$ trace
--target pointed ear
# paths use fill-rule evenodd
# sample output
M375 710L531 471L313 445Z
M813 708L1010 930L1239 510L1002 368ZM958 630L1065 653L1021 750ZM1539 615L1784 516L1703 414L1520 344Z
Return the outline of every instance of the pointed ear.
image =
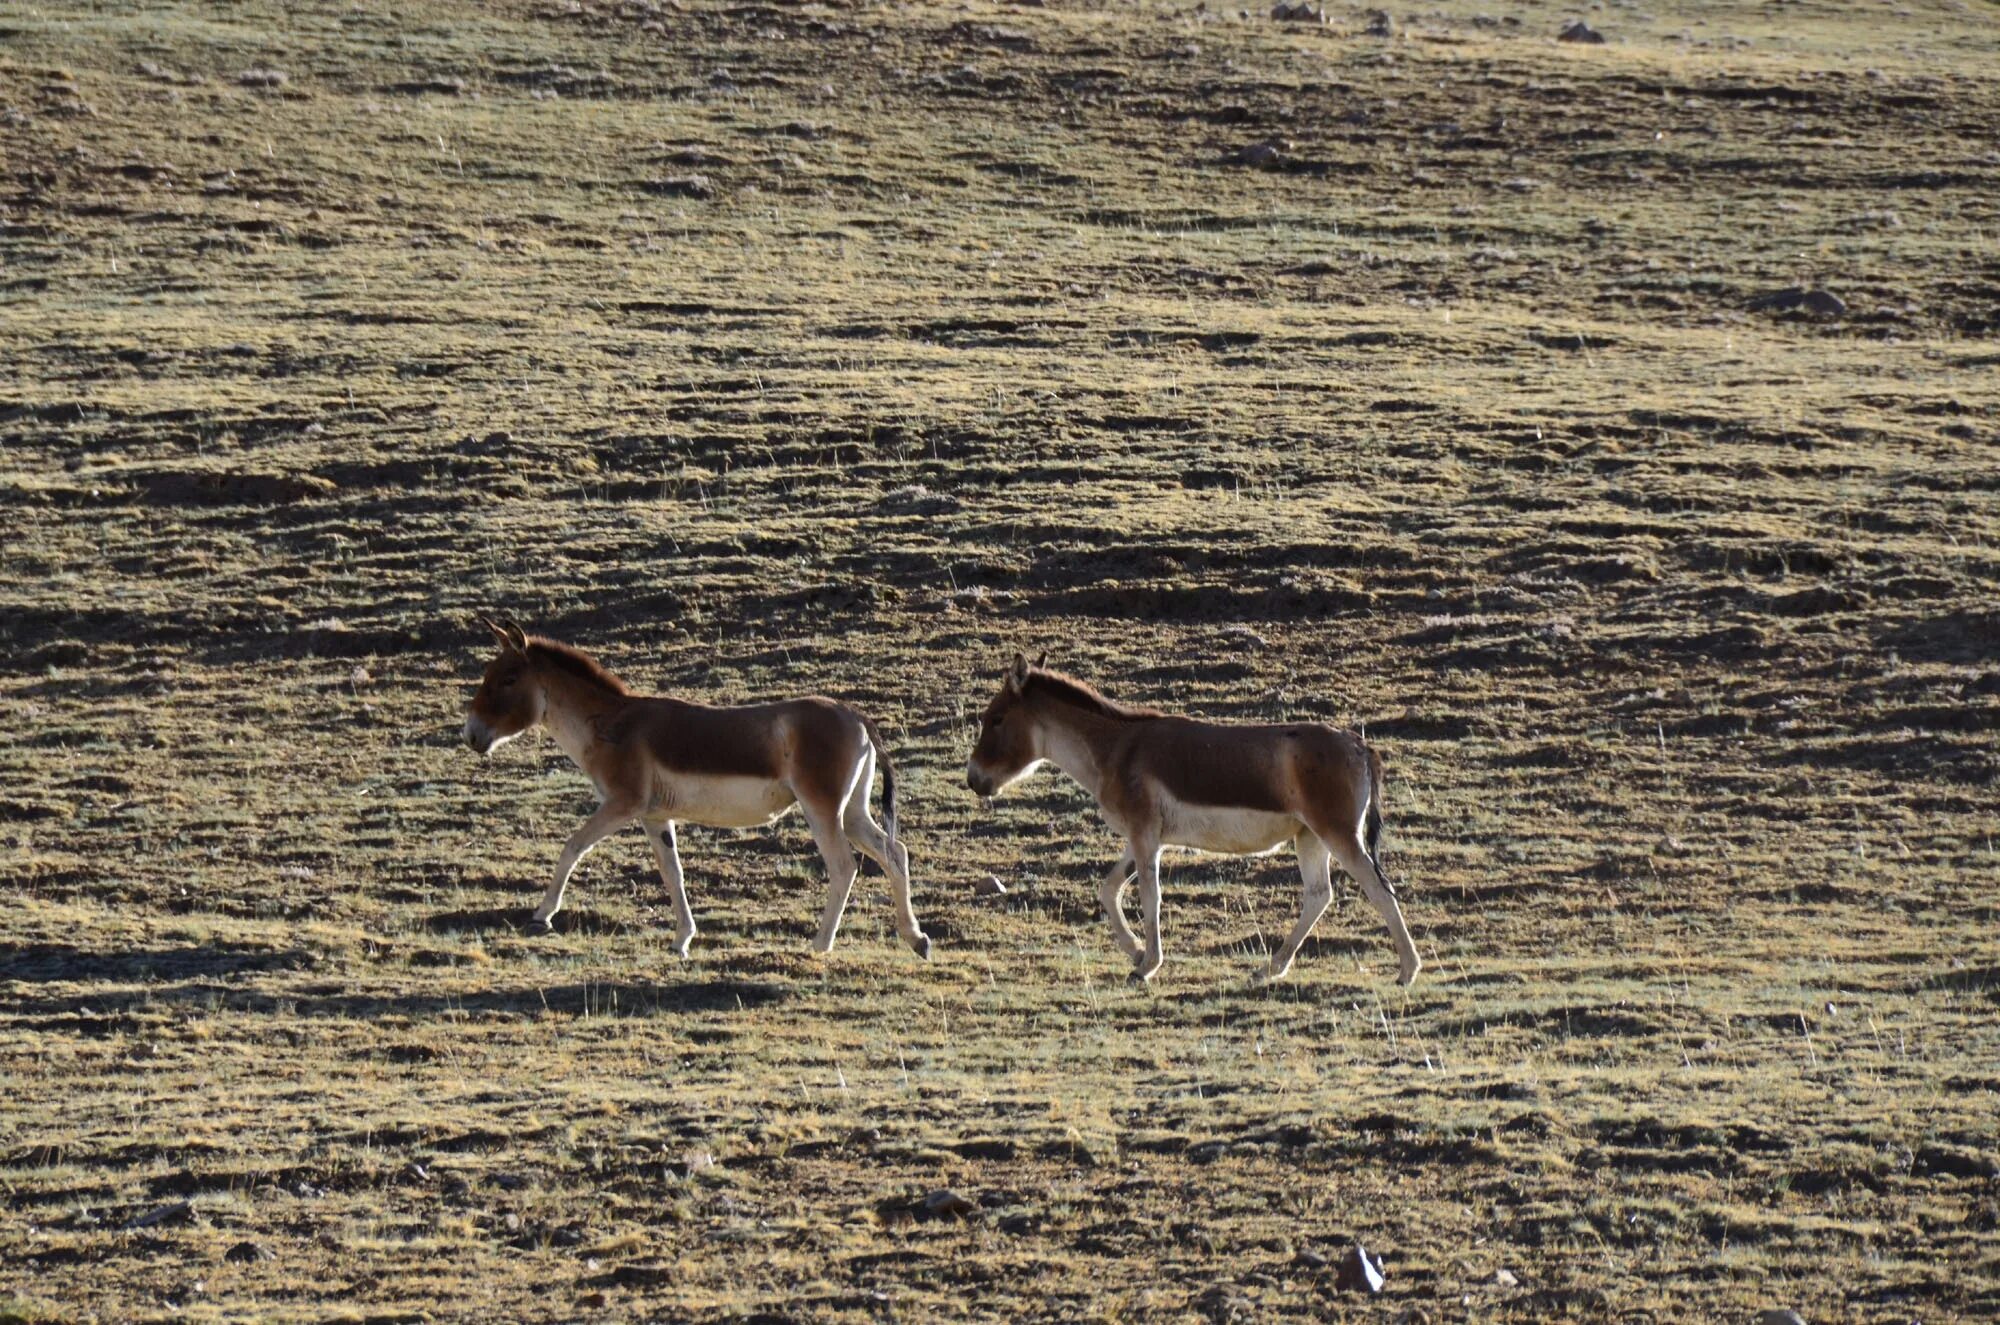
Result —
M1043 649L1034 666L1038 670L1044 667L1047 661L1048 655L1048 650Z
M504 619L498 623L483 614L476 617L477 621L488 629L504 651L525 653L525 639L520 632L520 628L509 620Z
M1023 688L1028 677L1028 665L1024 655L1016 651L1006 676L1006 683L1009 690L1018 694Z

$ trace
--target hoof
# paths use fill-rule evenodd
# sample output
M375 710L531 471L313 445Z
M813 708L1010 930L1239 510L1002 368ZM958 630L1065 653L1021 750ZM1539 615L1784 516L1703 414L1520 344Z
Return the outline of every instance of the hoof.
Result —
M683 960L689 959L693 934L683 938L677 939L674 944L674 950L677 956Z
M531 936L546 936L553 933L553 928L548 919L542 918L532 918L523 928L524 933Z
M1136 969L1127 976L1127 985L1134 988L1149 988L1151 980L1157 969L1153 972L1142 972Z
M920 933L910 944L913 951L923 960L929 961L931 957L932 943L929 935Z

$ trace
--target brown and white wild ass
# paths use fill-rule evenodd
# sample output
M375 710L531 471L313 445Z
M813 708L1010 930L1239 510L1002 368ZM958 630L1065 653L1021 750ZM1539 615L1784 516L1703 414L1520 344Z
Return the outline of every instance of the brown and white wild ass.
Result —
M1264 854L1292 841L1305 885L1299 921L1270 960L1265 979L1280 979L1332 898L1331 864L1334 859L1356 880L1387 924L1399 954L1401 984L1410 984L1421 964L1391 886L1378 864L1382 775L1379 757L1357 734L1321 724L1247 725L1200 721L1115 703L1079 680L1034 666L1017 653L999 692L985 710L966 776L971 791L988 798L1047 761L1066 772L1094 796L1105 819L1128 843L1098 891L1113 939L1135 961L1134 979L1150 980L1162 963L1160 849L1168 845L1226 854ZM1146 929L1143 946L1126 923L1121 898L1136 872Z
M569 837L557 863L553 881L532 920L533 929L546 934L574 867L600 840L635 820L644 825L677 916L676 947L684 958L697 928L686 897L675 832L676 822L737 829L768 824L799 805L829 872L828 894L814 946L823 953L831 948L857 872L855 847L881 865L891 881L897 932L912 949L928 959L931 942L912 914L907 852L896 836L895 776L875 725L851 709L819 696L737 707L713 707L671 698L635 696L618 677L581 650L481 617L500 645L468 707L463 738L482 755L540 724L594 784L601 806ZM883 771L885 830L871 819L866 803L878 757Z

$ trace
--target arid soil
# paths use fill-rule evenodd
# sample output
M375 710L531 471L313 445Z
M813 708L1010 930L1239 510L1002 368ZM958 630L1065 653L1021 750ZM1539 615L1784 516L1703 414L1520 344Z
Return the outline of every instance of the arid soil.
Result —
M1323 23L1202 4L247 3L0 7L0 884L0 1320L1743 1320L1783 1307L1820 1322L1988 1320L2000 1307L2000 26L1990 4L1771 3L1327 9ZM880 876L865 876L834 954L809 953L823 877L804 825L680 835L701 936L679 962L665 893L636 832L589 858L553 937L520 933L588 788L544 737L477 759L457 731L488 646L481 610L590 648L639 687L718 702L816 690L856 703L890 734L932 963L897 945ZM1171 860L1165 969L1131 989L1094 902L1117 845L1076 787L1047 775L985 806L963 786L972 721L1018 647L1132 700L1221 717L1359 726L1388 761L1386 854L1427 967L1407 992L1374 912L1347 884L1286 984L1252 982L1298 905L1291 858ZM1383 1259L1379 1297L1339 1286L1355 1241ZM1556 40L1580 14L1604 43Z

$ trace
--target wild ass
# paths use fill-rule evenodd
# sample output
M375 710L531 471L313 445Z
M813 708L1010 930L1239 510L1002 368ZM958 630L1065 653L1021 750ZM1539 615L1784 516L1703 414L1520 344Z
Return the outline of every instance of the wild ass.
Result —
M685 958L696 931L677 851L676 822L737 829L765 825L799 805L829 873L828 893L814 947L830 951L857 872L855 847L881 865L891 881L897 932L915 952L928 959L931 943L912 913L907 852L896 836L895 782L887 751L874 724L853 710L819 696L737 707L713 707L671 698L635 696L618 677L581 650L481 617L500 645L468 707L463 738L483 755L540 724L594 784L601 806L566 840L553 880L530 925L534 932L547 933L575 865L602 839L635 820L644 826L677 916L676 950ZM885 829L871 820L866 803L878 757L883 771Z
M1150 980L1162 963L1160 851L1169 844L1225 854L1263 854L1293 841L1304 885L1299 921L1270 960L1266 980L1281 979L1332 898L1331 862L1335 859L1357 881L1387 924L1400 958L1400 984L1410 985L1421 964L1392 889L1375 856L1381 825L1382 768L1379 757L1357 734L1320 724L1246 725L1200 721L1116 703L1081 681L1030 664L1018 653L985 713L966 776L969 789L986 798L1050 761L1092 793L1106 822L1128 842L1098 892L1114 942L1135 961L1134 980ZM1122 895L1136 871L1146 927L1143 946L1125 922Z

